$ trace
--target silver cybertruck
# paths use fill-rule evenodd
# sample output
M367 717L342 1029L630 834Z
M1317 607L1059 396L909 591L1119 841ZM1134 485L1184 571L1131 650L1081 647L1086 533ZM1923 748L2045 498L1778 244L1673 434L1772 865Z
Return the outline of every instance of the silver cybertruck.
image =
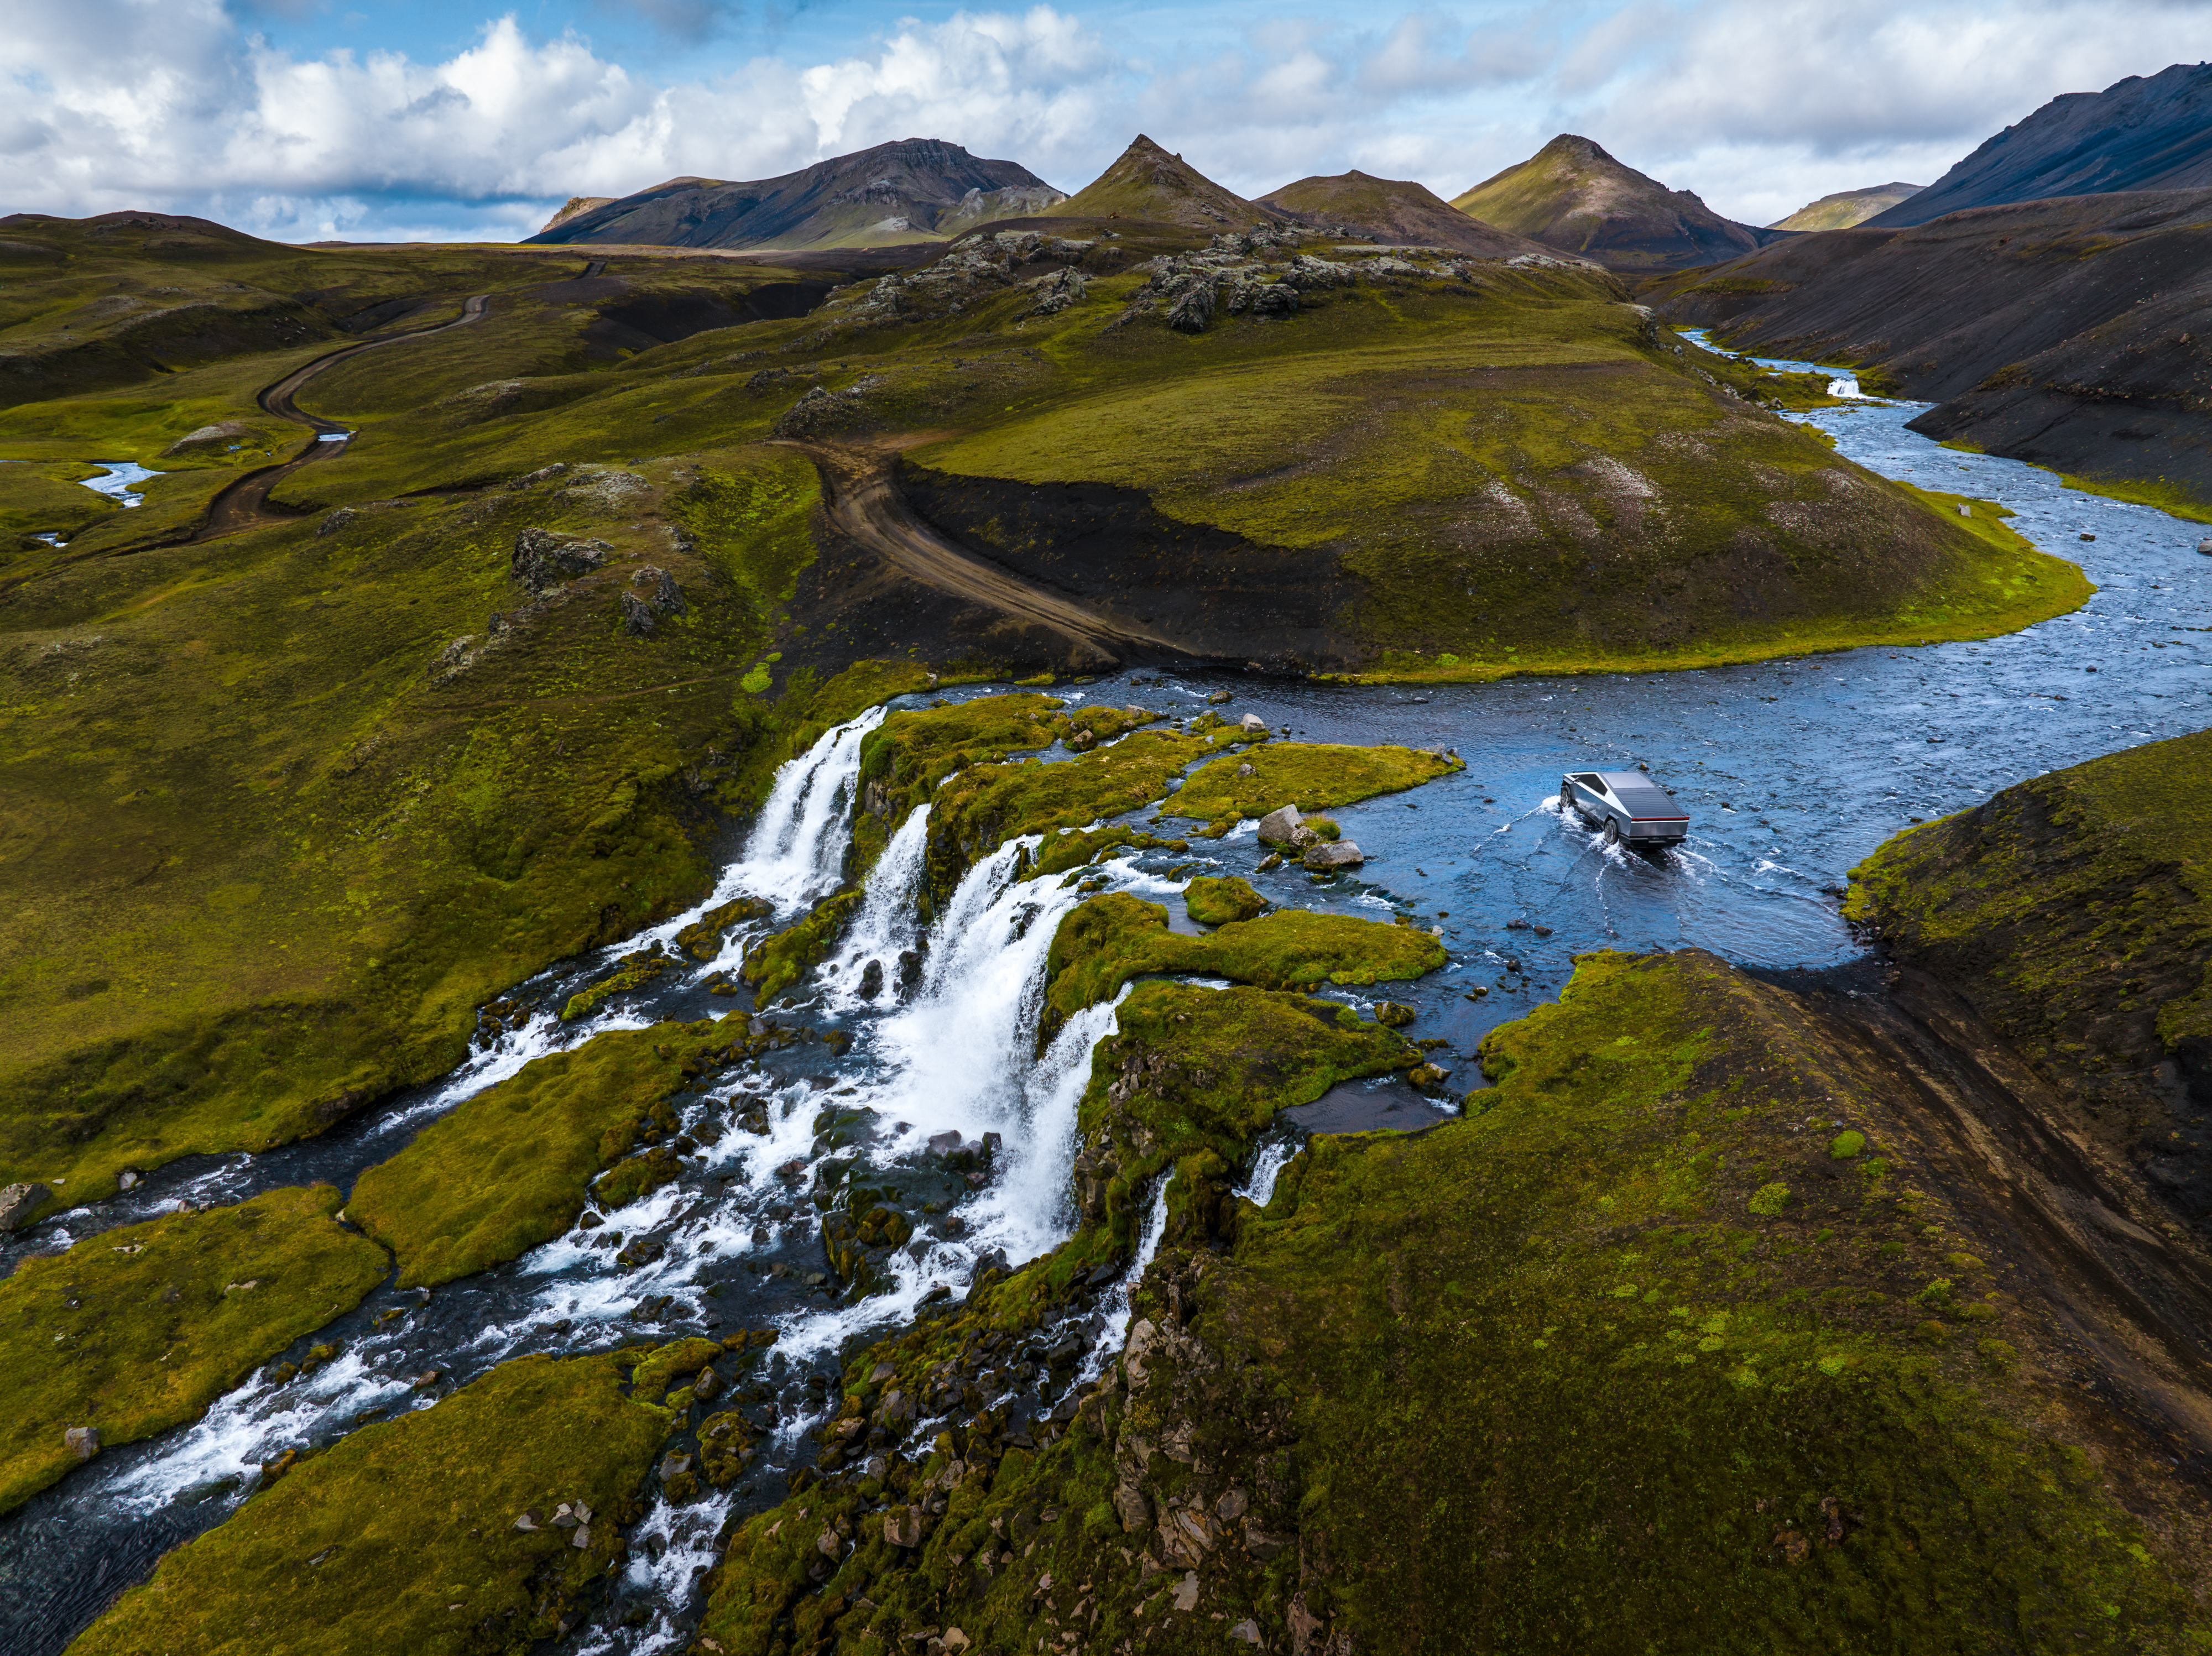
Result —
M1686 834L1689 818L1668 793L1642 772L1572 772L1563 776L1559 796L1563 814L1571 810L1588 825L1598 826L1607 845L1628 844L1636 847L1656 847L1679 844Z

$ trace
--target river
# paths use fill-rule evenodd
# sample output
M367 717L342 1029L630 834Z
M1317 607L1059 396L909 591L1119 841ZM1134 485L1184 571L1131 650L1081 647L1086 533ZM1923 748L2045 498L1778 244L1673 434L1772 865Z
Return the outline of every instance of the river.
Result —
M1696 946L1778 974L1837 967L1863 952L1837 912L1846 870L1889 834L2040 773L2206 724L2203 652L2212 646L2212 561L2194 552L2200 530L2152 509L2078 493L2024 464L1947 451L1904 428L1923 405L1865 403L1801 416L1832 434L1841 452L1889 477L2003 501L2029 539L2081 565L2100 589L2081 611L1990 641L1850 652L1679 673L1545 678L1433 688L1331 687L1207 675L1126 673L1060 693L1194 716L1217 688L1297 739L1455 747L1468 768L1422 789L1333 812L1371 860L1318 886L1294 868L1259 876L1254 831L1109 864L1113 888L1169 901L1186 871L1243 873L1278 903L1418 918L1448 945L1448 968L1391 995L1412 1002L1462 1089L1481 1084L1470 1057L1485 1030L1556 994L1579 950ZM192 1426L106 1453L0 1526L0 1648L29 1656L58 1652L123 1584L144 1578L162 1551L224 1516L280 1450L331 1441L373 1413L425 1405L407 1377L437 1368L445 1391L508 1357L775 1323L782 1331L770 1366L782 1422L741 1484L681 1507L658 1503L634 1533L630 1570L573 1647L655 1656L687 1642L690 1591L727 1516L779 1500L823 1411L819 1385L848 1338L899 1322L939 1285L958 1291L986 1254L1027 1259L1069 1233L1065 1177L1092 1042L1114 1027L1110 1005L1075 1019L1042 1060L1031 1056L1045 949L1074 892L1012 879L1012 846L972 870L930 943L923 980L897 1005L860 998L867 959L896 983L924 827L917 816L886 852L847 945L779 1020L852 1033L847 1054L811 1041L786 1048L736 1087L769 1103L768 1134L725 1130L740 1097L693 1101L685 1117L708 1149L687 1174L605 1222L428 1295L384 1289L307 1341L341 1341L339 1358L281 1389L253 1376ZM556 968L520 992L544 1010L523 1029L488 1038L457 1072L315 1140L254 1157L195 1158L161 1169L126 1198L59 1215L0 1247L0 1265L163 1210L320 1178L342 1184L397 1151L422 1124L539 1055L605 1030L728 1011L701 986L743 953L742 936L721 956L575 1028L549 1012L641 939ZM811 1211L773 1170L831 1153L815 1130L827 1110L854 1140L835 1153L900 1168L902 1184L959 1191L963 1234L916 1235L893 1294L852 1305L831 1300ZM786 769L708 904L748 892L775 901L782 925L836 883L861 739L879 710L830 735ZM1671 790L1693 819L1681 847L1648 856L1613 849L1556 811L1562 770L1641 765ZM925 1147L945 1131L1001 1133L1006 1149L982 1188L966 1191ZM1074 1330L1101 1351L1117 1337L1127 1302L1115 1289ZM630 1270L588 1241L617 1232L666 1244L657 1261ZM1256 1151L1243 1188L1264 1200L1291 1137L1281 1129ZM1427 1107L1382 1084L1369 1104ZM647 934L670 939L689 914Z

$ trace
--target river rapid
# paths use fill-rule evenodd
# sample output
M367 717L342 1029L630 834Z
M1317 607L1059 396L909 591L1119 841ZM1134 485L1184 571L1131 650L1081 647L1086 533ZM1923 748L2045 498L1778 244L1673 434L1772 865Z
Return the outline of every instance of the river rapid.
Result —
M2004 638L1916 648L1872 648L1737 667L1422 688L1333 687L1140 670L1055 692L1193 717L1217 688L1297 740L1454 747L1467 769L1413 792L1332 812L1371 860L1318 884L1294 867L1260 876L1253 824L1181 854L1150 852L1106 865L1110 888L1170 904L1188 873L1243 874L1274 901L1437 927L1450 964L1419 985L1395 986L1462 1090L1482 1084L1471 1055L1486 1030L1557 994L1580 950L1696 946L1781 974L1839 967L1863 953L1837 912L1847 870L1899 828L1969 806L2021 779L2207 724L2203 652L2212 648L2212 559L2194 552L2201 530L2152 509L2078 493L2024 464L1945 450L1904 427L1925 405L1865 403L1801 416L1833 434L1842 452L1888 477L2002 501L2037 545L2080 563L2100 589L2082 610ZM569 1641L591 1655L680 1649L724 1521L782 1498L787 1471L809 1463L847 1342L903 1324L928 1295L962 1292L982 1259L1028 1259L1066 1235L1075 1106L1114 1008L1093 1007L1034 1057L1044 955L1058 919L1080 899L1056 878L1020 883L1011 845L972 870L932 937L916 937L910 910L926 827L920 811L887 848L847 943L771 1020L852 1034L849 1051L805 1039L683 1105L686 1128L704 1148L677 1182L519 1260L432 1292L384 1289L284 1356L335 1339L337 1358L282 1387L255 1374L193 1425L104 1454L0 1525L0 1650L27 1656L58 1653L124 1585L146 1578L161 1553L233 1511L267 1459L428 1402L507 1358L774 1325L781 1331L767 1370L776 1427L741 1483L681 1506L655 1500L610 1600ZM730 1011L703 984L836 884L846 845L860 738L885 715L878 709L833 732L780 773L772 798L699 909L524 986L522 1027L488 1032L460 1069L316 1140L260 1156L188 1159L161 1169L125 1197L58 1215L0 1247L0 1268L157 1213L319 1179L346 1186L436 1116L539 1056L609 1030ZM856 1303L832 1296L805 1183L828 1156L860 1161L945 1205L900 1257L895 1291ZM1612 849L1556 810L1561 771L1644 764L1692 816L1684 845L1651 856ZM777 917L577 1026L552 1014L611 961L740 894L770 899ZM1395 1083L1324 1101L1322 1123L1420 1119L1431 1109ZM1127 1320L1126 1283L1044 1339L1075 1334L1100 1359ZM1283 1126L1256 1149L1243 1188L1263 1202L1297 1133ZM929 1138L1001 1135L987 1172L951 1167ZM906 952L922 953L920 981L872 1001L859 993L870 960L895 986ZM630 1268L598 1242L617 1235L661 1243L659 1258ZM735 1126L740 1111L764 1107L765 1133ZM434 1368L444 1378L420 1394L408 1377Z

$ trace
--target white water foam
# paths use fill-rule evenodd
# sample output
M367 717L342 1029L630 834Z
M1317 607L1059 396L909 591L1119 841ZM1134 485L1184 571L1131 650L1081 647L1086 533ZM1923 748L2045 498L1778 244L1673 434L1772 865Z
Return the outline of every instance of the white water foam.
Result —
M864 1003L860 988L872 961L880 968L882 990L888 988L895 999L900 955L915 948L921 933L916 906L926 868L930 805L926 803L912 810L885 846L868 877L863 905L836 961L824 965L817 974L829 1006L835 1010L854 1010Z
M860 767L861 743L887 714L880 705L826 733L807 752L780 767L768 801L743 852L703 909L744 892L769 899L784 910L799 908L836 888L850 835L847 821Z
M1297 1152L1299 1146L1287 1139L1263 1144L1255 1157L1251 1170L1244 1182L1236 1189L1236 1194L1263 1208L1270 1202L1274 1186L1281 1170Z
M1135 1257L1125 1275L1109 1291L1101 1302L1105 1327L1083 1363L1080 1380L1096 1379L1124 1347L1132 1315L1132 1295L1155 1256L1164 1235L1167 1215L1167 1192L1172 1172L1160 1174L1155 1189L1154 1198Z

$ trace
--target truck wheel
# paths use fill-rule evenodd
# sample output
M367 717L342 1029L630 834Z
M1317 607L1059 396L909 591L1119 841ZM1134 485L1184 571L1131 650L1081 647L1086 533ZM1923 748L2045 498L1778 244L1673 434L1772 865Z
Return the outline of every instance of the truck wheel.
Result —
M1570 786L1563 786L1559 796L1559 804L1563 816L1576 812L1577 809L1572 790Z
M1603 831L1603 837L1606 844L1610 846L1617 846L1621 841L1621 831L1617 819L1608 817Z

